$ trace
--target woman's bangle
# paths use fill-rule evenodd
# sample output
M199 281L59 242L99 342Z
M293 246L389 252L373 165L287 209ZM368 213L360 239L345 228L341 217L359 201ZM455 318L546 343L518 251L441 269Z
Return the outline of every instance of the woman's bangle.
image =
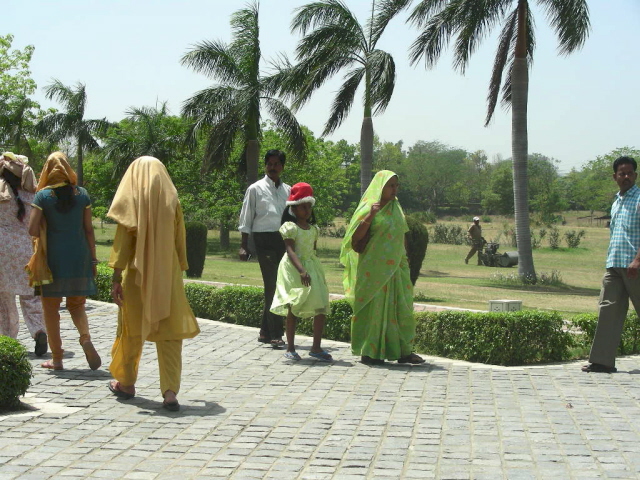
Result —
M112 278L112 283L121 283L122 281L122 273L117 273L119 274L113 273Z
M364 220L363 220L360 222L368 225L372 224L370 223L372 222L367 222Z

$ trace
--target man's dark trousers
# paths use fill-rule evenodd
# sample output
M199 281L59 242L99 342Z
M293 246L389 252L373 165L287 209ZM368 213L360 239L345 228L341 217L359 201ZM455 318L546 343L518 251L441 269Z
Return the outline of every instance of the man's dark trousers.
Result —
M263 313L260 335L268 340L277 339L283 337L283 317L274 314L269 311L272 303L276 288L278 266L285 252L285 245L280 232L254 232L252 234L263 279L264 287L264 297L265 303Z

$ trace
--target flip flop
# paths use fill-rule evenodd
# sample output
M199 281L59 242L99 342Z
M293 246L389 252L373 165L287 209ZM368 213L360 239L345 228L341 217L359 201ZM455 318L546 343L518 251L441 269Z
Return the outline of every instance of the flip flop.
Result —
M135 394L132 394L121 390L119 381L110 381L108 385L109 390L116 396L123 399L127 400L135 397Z
M286 352L284 355L285 359L290 360L298 361L302 359L301 358L300 355L296 352Z
M310 356L320 361L326 362L330 362L334 360L333 359L331 355L327 352L323 350L320 352L309 352L309 356Z
M280 349L284 347L286 345L284 341L280 339L276 340L271 340L270 343L273 349Z

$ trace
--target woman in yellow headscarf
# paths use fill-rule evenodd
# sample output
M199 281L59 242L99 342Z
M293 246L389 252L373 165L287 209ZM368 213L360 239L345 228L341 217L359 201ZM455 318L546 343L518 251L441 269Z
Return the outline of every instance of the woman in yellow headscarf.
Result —
M176 396L180 389L182 340L195 337L200 331L184 292L182 271L189 269L187 263L184 219L175 187L164 165L156 158L145 156L132 162L121 181L108 214L118 224L109 265L114 269L112 291L112 297L119 307L117 336L113 346L110 370L114 378L108 386L115 395L125 399L134 397L142 346L145 340L155 342L158 356L161 392L164 398L163 407L172 411L180 410Z
M342 244L340 261L345 267L343 277L346 298L351 303L353 310L351 329L352 354L361 356L361 361L366 364L382 364L385 359L414 364L423 363L424 359L412 352L416 326L413 311L413 286L410 278L405 246L405 233L409 230L402 209L397 199L398 177L394 172L384 170L378 172L365 192L350 222Z
M60 331L60 318L59 309L62 297L66 297L66 306L80 335L80 342L90 367L93 371L101 366L101 360L91 341L85 307L86 297L96 293L95 277L97 264L91 210L91 200L86 190L76 185L77 178L64 153L55 151L48 157L41 174L29 222L29 233L36 238L35 252L27 266L31 285L41 289L43 311L52 359L43 363L41 367L59 370L63 368L63 352Z

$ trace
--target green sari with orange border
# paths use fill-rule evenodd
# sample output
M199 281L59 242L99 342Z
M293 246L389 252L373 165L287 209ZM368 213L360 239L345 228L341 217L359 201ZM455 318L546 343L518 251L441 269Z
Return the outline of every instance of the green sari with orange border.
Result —
M370 228L370 238L364 251L359 254L352 249L352 235L369 212L372 204L380 201L383 187L396 173L384 169L376 174L363 196L352 218L342 243L340 261L344 265L343 282L346 297L353 309L351 328L352 354L377 359L397 360L412 353L416 326L413 310L413 291L404 244L404 238L408 228L402 208L396 198L390 201L375 215Z

